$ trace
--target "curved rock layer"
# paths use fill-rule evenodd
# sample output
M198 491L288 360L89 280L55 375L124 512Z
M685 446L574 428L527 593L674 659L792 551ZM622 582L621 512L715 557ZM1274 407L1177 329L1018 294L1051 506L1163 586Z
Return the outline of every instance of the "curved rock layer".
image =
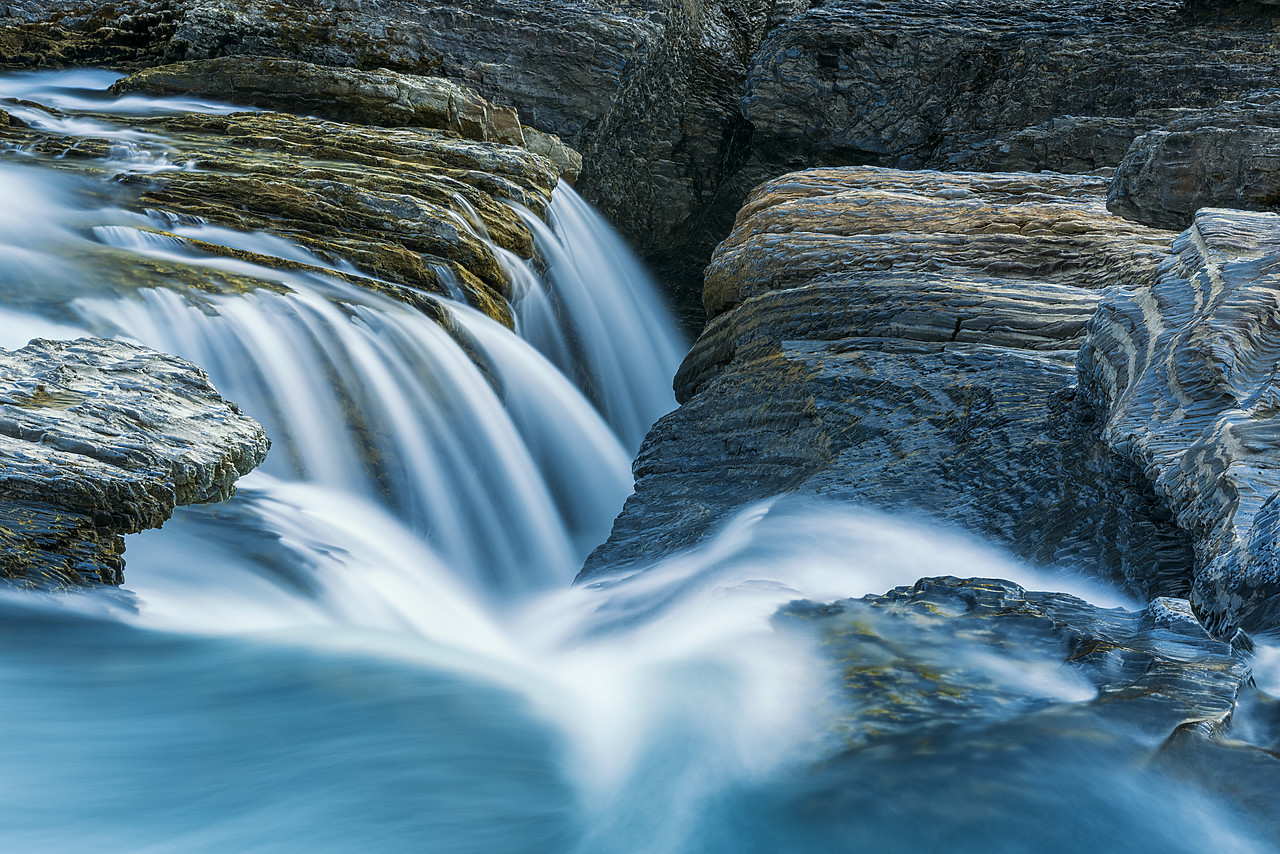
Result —
M995 538L1033 560L1111 575L1149 595L1185 595L1190 587L1191 543L1137 469L1098 440L1093 410L1077 401L1075 355L1105 287L1124 282L1154 280L1173 235L1134 225L1107 213L1101 179L1052 175L987 175L852 168L807 171L765 184L747 201L733 236L721 246L708 272L707 305L713 319L680 368L676 388L685 405L656 424L636 460L637 487L607 542L590 557L582 577L695 544L729 513L748 502L786 491L822 495L938 517Z
M0 351L0 541L0 574L23 584L45 587L121 582L122 535L161 526L179 505L226 500L235 492L235 481L264 461L269 443L261 427L219 396L202 370L184 360L122 342L82 338L71 342L36 340L17 351Z
M1106 414L1100 425L1105 441L1140 468L1182 528L1191 534L1196 553L1195 606L1215 628L1241 624L1251 630L1273 629L1280 614L1280 396L1275 374L1280 358L1280 215L1203 209L1173 245L1174 252L1154 286L1117 289L1109 295L1090 324L1080 360L1081 393Z

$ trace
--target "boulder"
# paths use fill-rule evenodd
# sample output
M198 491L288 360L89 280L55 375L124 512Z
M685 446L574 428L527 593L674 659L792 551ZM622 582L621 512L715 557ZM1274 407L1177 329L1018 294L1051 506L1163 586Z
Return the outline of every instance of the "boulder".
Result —
M222 501L234 494L236 480L262 463L270 445L261 427L219 396L202 370L184 360L118 341L84 338L72 342L37 340L16 351L0 351L0 536L0 574L23 584L41 587L120 582L122 535L162 525L178 505Z

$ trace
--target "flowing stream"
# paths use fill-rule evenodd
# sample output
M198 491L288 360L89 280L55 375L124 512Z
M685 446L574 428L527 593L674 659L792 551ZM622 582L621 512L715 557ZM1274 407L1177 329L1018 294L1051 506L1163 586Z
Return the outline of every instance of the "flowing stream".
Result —
M604 539L631 486L629 462L651 422L675 405L669 386L683 347L650 282L618 238L568 187L559 189L546 222L522 211L549 266L543 274L511 255L501 257L518 290L516 335L461 303L449 303L450 328L323 272L346 272L279 238L128 211L116 186L12 150L0 157L0 346L17 347L33 336L117 335L181 355L205 367L222 393L264 424L274 443L269 460L227 504L182 509L163 529L129 537L125 586L136 601L0 593L0 835L6 851L165 854L280 852L530 852L1082 851L1253 851L1265 851L1229 807L1140 765L1144 743L1121 732L1066 743L1027 738L1015 762L945 752L908 761L862 755L832 783L836 677L806 634L782 630L772 618L781 604L876 594L926 575L989 576L1066 589L992 550L950 532L858 510L779 499L746 509L703 548L602 584L570 586L585 553ZM11 75L0 79L0 95L57 109L7 103L4 109L51 132L116 139L112 167L157 172L185 167L128 128L129 115L231 108L205 102L105 97L112 74L88 71ZM129 273L144 259L216 275L251 275L283 287L220 294ZM321 272L293 273L195 252L178 236L308 263ZM1027 689L1067 702L1093 696L1069 671L1048 669ZM1124 603L1107 590L1084 586L1071 590L1105 606Z

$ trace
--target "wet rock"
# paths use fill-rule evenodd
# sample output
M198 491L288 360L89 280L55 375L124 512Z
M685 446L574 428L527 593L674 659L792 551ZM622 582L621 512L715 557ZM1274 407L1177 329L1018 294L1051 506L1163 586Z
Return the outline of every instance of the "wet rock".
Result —
M1064 715L1092 719L1091 728L1122 724L1159 743L1191 724L1201 727L1201 735L1226 734L1237 700L1250 675L1250 654L1210 636L1183 599L1156 598L1142 611L1099 608L1068 594L1028 591L1006 580L927 578L884 594L820 605L798 602L782 610L775 622L817 631L825 654L841 674L835 730L847 750L864 749L878 742L908 743L914 750L929 751L934 740L963 740L965 735L998 722Z
M1090 324L1080 361L1080 392L1106 414L1099 426L1107 443L1142 469L1182 529L1191 533L1196 557L1193 602L1215 631L1242 624L1249 631L1274 627L1280 614L1280 420L1280 395L1275 376L1280 350L1280 304L1276 287L1280 256L1280 215L1205 209L1173 245L1174 253L1153 285L1122 288L1111 292Z
M552 162L521 147L462 139L451 133L424 129L371 127L270 112L249 112L220 116L193 114L132 120L141 137L131 148L146 162L162 157L187 169L133 172L119 160L120 141L49 134L28 128L10 128L6 139L56 163L117 170L117 183L135 190L134 205L158 219L157 229L163 230L165 219L196 218L231 228L264 232L292 239L329 264L354 264L362 275L346 276L350 281L419 306L426 295L461 296L498 321L511 326L510 282L493 246L529 259L534 252L531 233L506 201L515 201L542 215L559 178ZM296 270L298 261L213 248L209 251ZM490 240L481 239L475 217Z
M1031 592L1003 580L928 578L882 595L827 604L795 603L774 619L776 628L818 634L821 653L836 675L828 713L836 756L808 772L796 807L811 822L835 825L840 842L899 852L929 850L944 833L974 833L974 816L987 816L993 802L1007 809L989 839L1017 851L1045 843L1043 816L1059 810L1085 813L1110 833L1133 818L1119 805L1113 822L1107 801L1113 796L1132 804L1104 781L1116 778L1149 794L1161 792L1232 805L1231 833L1268 851L1280 837L1274 787L1280 767L1259 717L1276 714L1256 707L1275 704L1250 688L1250 652L1212 638L1181 599L1157 599L1140 611L1098 608L1068 594ZM1139 847L1146 835L1140 828L1122 845ZM1212 835L1226 826L1217 818ZM912 822L893 820L907 812Z
M583 577L689 546L706 536L729 513L749 502L783 492L823 495L942 518L994 539L1040 563L1090 568L1150 595L1186 595L1192 559L1189 541L1137 469L1098 439L1092 408L1077 401L1075 355L1105 287L1154 280L1174 235L1134 225L1105 211L1103 179L1054 175L988 175L849 168L797 173L763 185L743 208L734 234L721 245L708 271L706 298L711 321L678 372L676 384L683 406L654 425L635 462L637 485L608 541L589 558Z
M666 281L696 301L702 267L753 186L805 166L863 164L909 168L1094 170L1115 167L1131 139L1166 122L1171 109L1204 108L1275 83L1274 14L1229 14L1184 7L1182 0L1125 0L1118 2L1023 0L909 0L887 4L870 0L629 0L625 3L493 0L427 3L416 0L175 0L129 0L116 14L163 17L126 58L103 32L94 8L68 0L33 0L11 5L9 33L21 41L40 22L85 43L101 39L106 63L148 64L269 55L335 67L444 77L518 110L523 122L562 138L586 157L579 189L636 243ZM50 47L48 58L20 44L6 54L22 64L62 62L69 49Z
M1144 224L1181 229L1189 226L1196 211L1204 207L1227 207L1251 210L1274 210L1280 208L1280 90L1273 89L1252 93L1244 99L1223 104L1210 110L1189 110L1166 125L1136 138L1113 177L1108 204L1113 212Z
M235 492L235 481L264 461L269 444L261 427L219 396L202 370L178 358L117 341L82 339L70 342L36 340L17 351L0 351L0 528L0 574L34 586L63 586L95 581L119 584L123 544L119 536L163 525L178 505L227 500Z
M174 64L143 70L119 81L110 90L116 95L139 91L153 96L184 95L201 97L353 123L393 127L408 126L447 130L467 139L525 147L552 161L561 176L572 182L581 170L581 157L554 135L531 131L532 142L527 138L515 108L491 104L471 88L437 77L325 67L290 59L247 56L233 56Z

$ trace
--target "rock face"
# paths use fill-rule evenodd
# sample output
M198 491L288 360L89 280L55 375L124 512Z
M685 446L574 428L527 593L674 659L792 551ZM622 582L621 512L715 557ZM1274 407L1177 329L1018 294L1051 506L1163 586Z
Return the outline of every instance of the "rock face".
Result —
M1173 245L1174 252L1154 286L1122 288L1110 293L1091 322L1080 360L1080 393L1107 414L1100 424L1105 441L1140 468L1184 531L1191 533L1196 553L1193 604L1215 629L1241 624L1251 631L1275 627L1280 610L1280 394L1275 375L1280 353L1280 215L1204 210Z
M1272 210L1280 208L1280 90L1272 89L1250 94L1247 98L1222 104L1210 110L1193 111L1137 138L1124 156L1111 183L1108 206L1114 213L1154 226L1180 229L1189 226L1196 211L1204 207L1226 207L1250 210Z
M269 444L261 427L219 396L202 370L180 359L121 342L95 339L67 342L36 340L18 351L0 351L0 543L0 573L19 582L41 587L76 585L92 581L120 583L122 535L162 525L179 505L225 500L234 493L236 480L264 461Z
M440 76L473 87L491 101L514 106L528 124L563 138L586 156L581 188L677 288L696 295L700 270L751 188L769 178L806 166L863 164L909 168L1089 171L1116 166L1134 137L1165 124L1179 108L1203 108L1275 84L1275 5L1147 0L1049 2L1045 0L909 0L887 4L871 0L632 0L426 2L419 0L172 0L128 0L111 14L75 0L27 0L10 4L0 32L0 59L24 65L81 62L96 42L102 50L95 62L136 66L234 56L273 56L347 68Z
M1055 175L906 172L865 167L801 172L765 184L750 198L708 270L705 296L710 322L675 379L682 407L655 424L636 461L637 488L609 538L589 559L583 577L696 544L729 513L748 502L784 492L822 495L938 517L994 539L1033 561L1110 575L1145 596L1185 596L1213 632L1271 631L1280 617L1280 410L1275 374L1280 354L1280 215L1205 209L1181 236L1137 226L1105 211L1103 179Z
M1189 588L1190 544L1136 469L1097 440L1093 410L1076 399L1075 356L1104 288L1129 281L1153 281L1173 235L1133 225L1106 212L1102 179L1047 175L985 175L852 168L799 173L765 184L747 201L734 234L719 249L708 272L706 295L710 323L676 376L682 407L656 424L636 460L637 488L606 543L590 557L582 577L695 543L740 504L786 491L842 498L899 510L930 513L997 539L1040 563L1083 567L1119 578L1145 593L1185 595Z

